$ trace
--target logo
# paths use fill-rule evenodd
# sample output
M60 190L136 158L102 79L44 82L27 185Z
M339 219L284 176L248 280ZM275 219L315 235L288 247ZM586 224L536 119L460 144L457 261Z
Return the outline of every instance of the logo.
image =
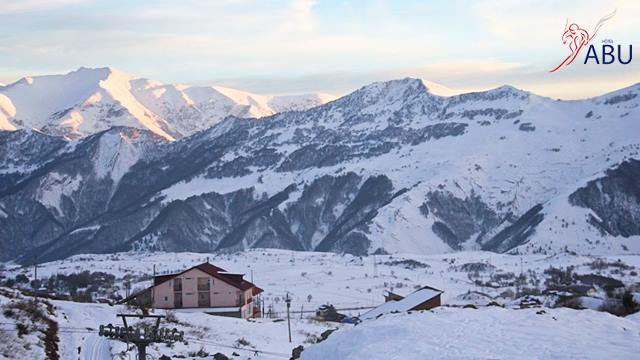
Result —
M562 43L568 47L570 54L556 67L548 72L554 72L573 63L583 48L587 46L591 41L595 37L606 21L614 17L616 10L613 11L613 12L605 16L598 21L591 34L586 30L575 23L568 24L568 19L562 36ZM595 49L592 44L589 49L585 63L589 60L592 49L595 54ZM599 63L596 53L595 58L597 63ZM605 54L604 49L602 54Z

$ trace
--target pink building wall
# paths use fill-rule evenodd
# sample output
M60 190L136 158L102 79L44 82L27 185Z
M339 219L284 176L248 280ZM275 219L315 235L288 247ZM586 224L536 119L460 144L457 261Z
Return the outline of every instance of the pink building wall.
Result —
M208 278L210 282L210 288L209 293L211 303L211 307L241 307L242 317L251 317L251 311L252 289L243 291L198 269L192 269L188 271L154 287L152 291L153 302L155 308L169 309L174 308L174 280L180 278L182 282L182 308L198 308L198 278Z

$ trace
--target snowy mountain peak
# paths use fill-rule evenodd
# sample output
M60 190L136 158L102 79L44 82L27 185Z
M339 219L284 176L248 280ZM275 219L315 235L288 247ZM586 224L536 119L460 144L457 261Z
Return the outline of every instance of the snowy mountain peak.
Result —
M506 84L488 91L491 92L511 93L523 94L521 93L526 93L528 94L530 92L520 89L519 89L511 85Z
M15 83L18 84L25 85L29 85L33 84L33 78L31 77L24 77L22 78Z
M110 67L94 68L82 67L66 74L27 77L0 89L0 130L14 130L18 128L34 128L52 134L75 138L83 137L116 126L127 126L149 130L167 139L176 139L210 127L231 115L242 117L262 117L284 111L303 110L333 100L331 96L320 94L310 94L279 97L275 96L254 94L224 87L212 86L195 86L164 84L155 80L144 79Z
M448 97L459 94L461 92L456 91L438 83L422 79L423 84L424 84L427 89L428 92L434 95L442 96L444 97Z
M356 106L366 113L377 113L386 109L397 109L409 103L421 102L435 100L436 96L429 93L424 83L420 79L410 78L378 82L367 85L340 99L336 103L353 108L355 103L360 105Z
M522 90L510 85L503 85L496 88L491 89L484 91L474 93L477 94L481 94L482 97L489 98L497 99L508 98L518 98L523 99L527 98L533 94L528 91Z
M406 77L402 79L392 80L380 82L375 82L365 86L356 91L359 93L366 93L373 97L378 97L393 94L401 94L406 91L417 92L426 92L427 89L423 81L419 79Z
M463 94L474 94L478 93L487 94L498 94L502 96L525 96L531 94L530 92L520 89L510 85L503 85L496 88L483 91L479 91L464 93L449 88L438 83L422 79L408 77L386 81L377 82L364 86L358 90L369 94L372 96L379 96L384 93L404 93L405 91L416 94L426 93L443 97L450 97Z
M111 79L116 80L125 80L129 81L138 78L134 75L126 72L109 66L99 67L95 68L87 67L81 67L76 70L70 72L65 75L73 75L79 77L83 77L86 79L96 79L107 80Z
M635 107L640 103L640 83L620 89L605 94L594 98L592 100L597 103L603 103L606 105L619 105Z
M115 69L107 66L108 67L100 67L96 68L86 67L83 66L67 74L98 74L104 78L106 78L110 74L116 71Z

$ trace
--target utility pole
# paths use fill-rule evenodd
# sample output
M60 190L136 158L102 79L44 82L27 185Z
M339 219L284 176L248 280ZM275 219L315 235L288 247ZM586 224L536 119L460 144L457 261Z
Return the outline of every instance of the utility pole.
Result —
M151 304L152 312L154 312L155 300L155 290L154 292L155 286L156 268L155 264L153 264L153 277L151 291Z
M259 294L257 300L258 311L260 311L261 303L261 298ZM250 280L252 284L254 283L253 274L253 269L250 268ZM252 304L252 317L255 317L255 304ZM261 316L262 318L262 313Z
M289 343L291 343L292 342L291 335L290 316L290 314L291 298L289 297L289 293L287 292L285 300L287 309L287 319L288 329Z
M520 275L517 282L517 292L516 296L517 298L520 294L520 290L524 287L524 282L525 276L524 278L523 264L523 260L521 255L520 260L520 264L521 270Z
M373 273L374 278L377 278L378 274L377 273L377 267L376 256L377 255L373 254Z
M35 297L35 302L38 302L38 281L37 272L38 260L36 255L34 265L34 278L33 285Z
M130 285L130 281L127 277L127 280L124 281L125 292L126 296L124 297L129 297L130 293L130 289L131 283Z

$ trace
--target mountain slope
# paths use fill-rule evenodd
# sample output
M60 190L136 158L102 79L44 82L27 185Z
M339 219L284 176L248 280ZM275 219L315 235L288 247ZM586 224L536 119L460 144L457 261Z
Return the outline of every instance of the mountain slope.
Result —
M597 210L606 206L594 196L572 195L587 185L609 169L634 167L639 153L640 84L592 99L576 101L556 101L507 86L487 91L446 97L431 94L420 79L404 79L368 85L342 98L305 111L280 113L257 121L231 116L209 129L173 142L162 142L143 130L125 162L100 169L105 160L127 151L131 129L117 128L65 144L62 151L32 157L49 163L39 172L12 172L21 181L9 181L0 198L0 206L6 216L0 216L0 243L5 260L20 256L23 262L65 257L77 253L151 249L174 251L231 251L257 247L362 253L385 252L437 253L476 249L503 252L558 252L566 249L586 253L640 252L638 228L626 225L637 219L637 202L630 200L614 211ZM626 176L602 188L611 196L633 199L637 178ZM612 231L607 235L592 231L603 224ZM600 224L589 220L584 211L593 211ZM108 156L99 155L104 144L110 144ZM570 213L574 215L570 229L563 221ZM584 238L581 231L596 235Z
M49 134L76 138L102 131L114 126L126 126L149 130L168 139L180 138L210 127L230 115L242 117L262 117L283 111L302 110L330 101L333 97L321 94L312 94L288 96L272 96L258 95L222 87L201 87L165 84L137 77L109 68L81 68L68 74L28 77L0 89L0 129L33 128Z

